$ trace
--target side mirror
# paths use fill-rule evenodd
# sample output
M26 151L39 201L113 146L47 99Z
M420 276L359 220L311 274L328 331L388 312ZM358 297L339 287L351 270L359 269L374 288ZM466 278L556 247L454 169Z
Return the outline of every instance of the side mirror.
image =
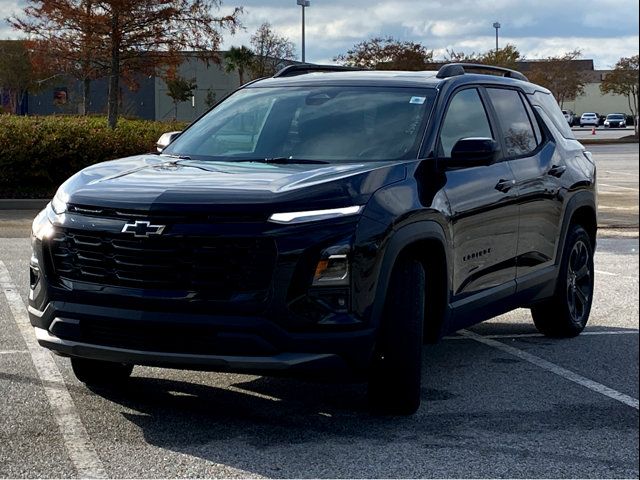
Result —
M156 144L157 150L160 153L182 133L181 131L175 131L171 132L167 132L161 135Z
M497 160L500 152L500 147L497 141L490 138L463 138L456 143L453 148L451 154L451 159L445 162L447 166L453 168L459 168L491 165Z

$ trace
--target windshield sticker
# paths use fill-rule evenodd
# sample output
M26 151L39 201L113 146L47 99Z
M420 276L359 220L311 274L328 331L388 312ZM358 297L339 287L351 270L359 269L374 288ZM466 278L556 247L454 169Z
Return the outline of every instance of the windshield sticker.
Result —
M426 101L426 97L418 96L412 96L409 102L411 104L422 105Z

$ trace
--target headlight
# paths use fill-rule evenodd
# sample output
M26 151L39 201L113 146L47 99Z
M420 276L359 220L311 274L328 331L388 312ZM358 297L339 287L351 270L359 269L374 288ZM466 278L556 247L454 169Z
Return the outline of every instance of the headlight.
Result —
M32 242L36 239L41 241L49 237L53 232L53 226L51 222L48 217L48 210L52 208L50 203L35 217L32 226Z
M355 215L361 212L364 206L351 206L341 208L321 210L305 211L281 213L274 213L269 217L269 221L274 223L289 224L294 224L315 221L338 218Z
M67 207L67 203L66 199L61 198L61 194L57 193L56 194L50 203L51 207L56 214L61 214L66 212Z

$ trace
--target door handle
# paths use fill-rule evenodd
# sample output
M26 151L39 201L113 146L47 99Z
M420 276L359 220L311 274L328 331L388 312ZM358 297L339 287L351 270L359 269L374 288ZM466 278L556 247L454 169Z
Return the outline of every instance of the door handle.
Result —
M515 187L516 181L514 180L510 180L500 179L498 183L496 184L495 189L501 192L505 193L509 191L514 185Z
M566 166L558 165L553 165L547 173L552 176L557 177L559 178L566 170Z

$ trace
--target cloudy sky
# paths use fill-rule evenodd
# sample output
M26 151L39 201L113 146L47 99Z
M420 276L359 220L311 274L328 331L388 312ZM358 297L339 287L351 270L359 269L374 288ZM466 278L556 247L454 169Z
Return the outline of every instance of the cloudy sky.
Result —
M311 0L311 6L307 10L307 62L329 63L334 56L345 51L359 41L375 36L393 36L402 40L419 41L442 57L447 48L468 52L486 51L494 46L495 40L492 24L496 20L501 23L500 44L514 43L527 59L540 58L580 48L584 58L593 58L597 68L610 68L620 57L637 54L639 41L638 27L638 0L382 0ZM280 34L288 36L299 48L300 42L300 9L293 0L224 0L224 6L244 6L243 20L247 30L226 38L223 47L248 43L249 36L262 22L269 21ZM0 0L0 19L18 10L25 0ZM15 37L14 33L0 20L0 37Z

